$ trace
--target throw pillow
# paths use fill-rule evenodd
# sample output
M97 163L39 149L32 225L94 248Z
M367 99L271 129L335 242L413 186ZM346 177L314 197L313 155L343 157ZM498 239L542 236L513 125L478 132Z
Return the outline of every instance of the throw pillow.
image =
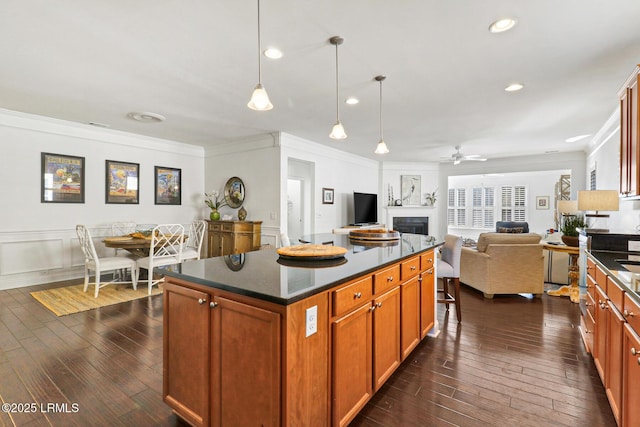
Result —
M510 227L512 228L506 227L499 227L498 230L499 233L523 233L524 229L523 227Z

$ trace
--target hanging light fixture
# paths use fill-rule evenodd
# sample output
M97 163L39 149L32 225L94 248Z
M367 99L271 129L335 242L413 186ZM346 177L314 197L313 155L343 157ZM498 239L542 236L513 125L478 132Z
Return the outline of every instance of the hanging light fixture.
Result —
M379 110L380 132L380 139L374 152L376 154L385 154L390 152L383 138L383 131L382 108L382 83L386 78L387 76L379 75L374 78L380 83L380 103Z
M258 83L255 88L248 104L247 105L250 109L260 111L266 111L271 110L273 106L269 99L268 95L262 84L261 77L261 59L260 14L260 0L257 0L258 8L258 23L257 27L258 31Z
M338 46L343 43L344 39L338 36L333 36L328 41L336 47L336 122L329 136L332 139L346 139L347 137L343 126L339 118L339 90L338 67Z

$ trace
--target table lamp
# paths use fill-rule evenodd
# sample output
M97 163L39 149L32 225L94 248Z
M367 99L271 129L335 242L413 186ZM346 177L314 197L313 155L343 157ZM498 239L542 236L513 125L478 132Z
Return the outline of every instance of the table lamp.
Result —
M559 228L561 228L565 221L566 217L575 215L579 212L578 209L578 200L561 200L563 199L557 201L557 212L559 216L560 220Z
M595 211L595 214L586 213L585 215L586 219L593 218L593 223L589 225L589 229L593 231L600 231L605 232L609 231L606 227L606 222L609 217L609 214L601 214L600 211L619 211L619 196L617 190L583 190L578 192L578 209L582 211ZM601 219L604 226L603 228L595 228L596 223Z

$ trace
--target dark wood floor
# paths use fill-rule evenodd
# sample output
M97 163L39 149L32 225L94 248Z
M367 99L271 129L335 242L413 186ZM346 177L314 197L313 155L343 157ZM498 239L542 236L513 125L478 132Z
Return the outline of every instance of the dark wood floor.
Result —
M615 426L614 421L593 363L582 347L576 328L579 317L578 306L565 298L544 297L540 299L511 296L485 300L481 294L462 286L462 325L457 323L453 308L448 319L440 305L438 315L443 330L437 339L426 338L366 406L352 426L587 426ZM0 426L173 426L181 424L162 401L162 298L158 296L62 317L56 317L32 298L28 293L44 286L0 291L0 400L4 403L36 403L37 411L29 413L0 413ZM68 412L63 413L47 407L47 403L66 403Z

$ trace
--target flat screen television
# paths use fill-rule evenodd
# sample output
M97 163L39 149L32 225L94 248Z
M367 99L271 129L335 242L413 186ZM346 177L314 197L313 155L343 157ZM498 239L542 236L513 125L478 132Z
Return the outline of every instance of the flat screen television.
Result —
M374 224L378 222L377 217L377 194L354 192L354 224L358 225L361 224Z

